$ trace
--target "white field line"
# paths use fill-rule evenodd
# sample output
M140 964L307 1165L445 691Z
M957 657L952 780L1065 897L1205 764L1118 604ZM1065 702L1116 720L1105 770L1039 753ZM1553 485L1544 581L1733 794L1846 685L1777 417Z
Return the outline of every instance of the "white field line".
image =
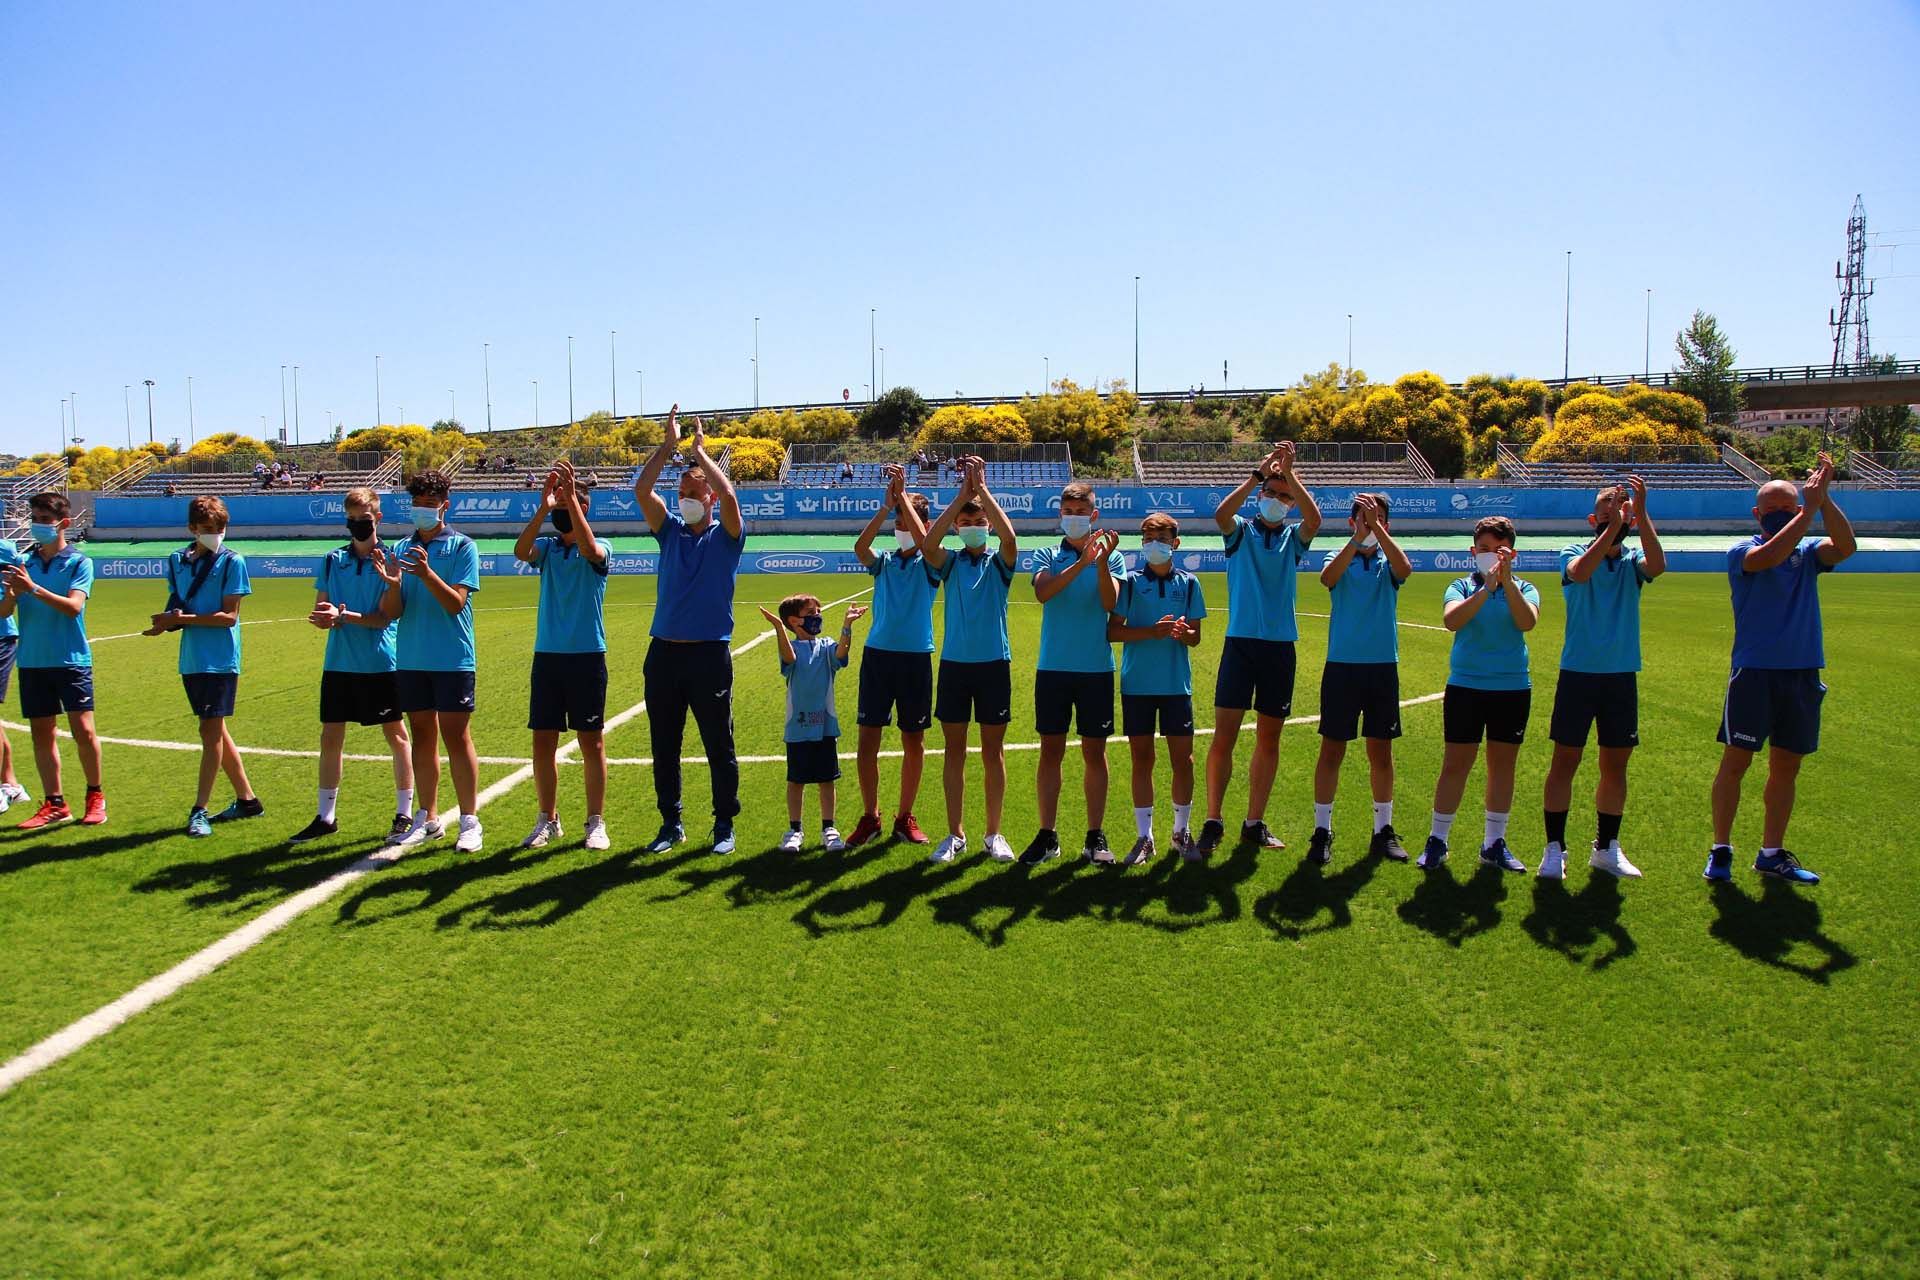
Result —
M0 1065L0 1094L70 1055L261 942L304 913L323 904L367 875L392 865L405 855L401 848L384 847L279 904L219 940ZM532 765L526 764L481 790L476 798L476 811L532 778ZM645 712L645 699L606 720L605 731L610 732ZM773 638L774 633L767 629L732 651L736 657ZM457 805L438 816L442 824L455 822L460 814ZM559 758L577 752L576 738L559 747ZM844 604L867 593L863 590L832 603Z

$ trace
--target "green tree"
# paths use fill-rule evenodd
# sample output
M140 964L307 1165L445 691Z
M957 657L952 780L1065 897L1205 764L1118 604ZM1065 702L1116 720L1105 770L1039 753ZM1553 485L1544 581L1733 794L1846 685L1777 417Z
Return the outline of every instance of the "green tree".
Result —
M1677 370L1679 391L1702 403L1709 424L1731 426L1743 406L1743 389L1735 374L1737 354L1712 315L1696 309L1688 325L1676 335L1675 348L1681 362Z
M890 389L864 410L859 419L860 434L869 438L884 439L904 438L916 434L930 415L930 410L923 398L913 388L901 386Z

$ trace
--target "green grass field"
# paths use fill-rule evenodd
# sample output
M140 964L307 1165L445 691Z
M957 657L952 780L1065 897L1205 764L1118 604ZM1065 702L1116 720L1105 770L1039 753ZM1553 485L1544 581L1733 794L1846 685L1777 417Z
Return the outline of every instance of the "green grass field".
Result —
M1563 886L1475 871L1479 779L1459 811L1453 866L1436 876L1362 859L1369 816L1361 753L1348 759L1332 868L1304 867L1314 730L1289 728L1271 817L1292 848L1108 873L1065 859L1033 872L968 858L941 868L907 845L782 855L784 770L746 764L740 853L637 854L656 824L642 719L612 734L611 855L582 849L578 768L561 772L564 843L520 854L535 808L529 782L486 807L487 851L461 857L446 840L366 878L212 974L0 1097L0 1275L126 1275L1403 1274L1788 1276L1910 1274L1920 1250L1919 924L1900 849L1916 818L1919 581L1844 574L1823 581L1829 667L1824 748L1804 771L1791 843L1827 882L1799 894L1751 874L1761 778L1750 778L1734 886L1710 892L1700 878L1730 624L1723 579L1672 574L1647 593L1641 739L1623 841L1647 879L1621 886L1580 869ZM312 814L312 758L251 756L268 817L186 840L194 753L108 744L109 825L21 835L0 817L0 1058L10 1057L344 866L378 841L393 799L384 762L349 764L339 837L291 851L279 843ZM243 745L312 752L321 636L304 626L308 586L270 580L251 599L236 737ZM152 585L103 584L88 617L97 656L101 733L154 742L193 743L170 640L127 637L159 603ZM479 751L521 759L535 582L490 578L479 596ZM1511 835L1530 865L1538 858L1548 705L1564 612L1549 581L1532 655L1538 695ZM637 704L653 579L615 578L609 590L610 712ZM1422 837L1441 746L1438 702L1408 707L1399 751L1398 826ZM778 757L782 692L772 645L737 659L738 749ZM1413 625L1402 630L1403 697L1443 688L1448 636ZM741 579L738 645L756 636L751 605L801 586L834 600L866 582L865 578ZM1303 615L1297 715L1314 713L1327 623ZM1031 835L1033 752L1010 756L1009 838ZM1436 625L1443 581L1425 574L1403 593L1404 622ZM1211 634L1196 655L1196 687L1210 691L1226 589L1210 578ZM1114 743L1109 831L1129 832L1125 748ZM1039 610L1016 587L1015 663L1036 653ZM1077 848L1080 777L1070 752L1061 828ZM690 834L705 835L705 770L687 767ZM943 826L936 756L917 810L931 833ZM1591 764L1577 790L1571 838L1591 837ZM25 732L11 730L24 781L37 792ZM839 811L847 828L859 809L849 761ZM1326 593L1303 577L1300 609L1323 614ZM356 729L347 750L379 754L378 733ZM1031 713L1018 708L1010 742L1031 742Z

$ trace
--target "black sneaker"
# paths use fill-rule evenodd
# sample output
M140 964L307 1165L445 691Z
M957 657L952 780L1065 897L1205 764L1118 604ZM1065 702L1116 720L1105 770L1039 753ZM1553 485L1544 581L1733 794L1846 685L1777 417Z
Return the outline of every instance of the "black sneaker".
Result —
M1524 873L1529 869L1512 852L1503 838L1497 838L1492 844L1483 848L1480 854L1480 864L1484 867L1491 867L1514 873Z
M1264 820L1255 820L1251 822L1243 822L1240 837L1240 844L1244 847L1275 849L1284 849L1287 845L1277 834L1273 833Z
M1017 859L1022 865L1033 866L1039 865L1059 856L1060 849L1057 837L1054 831L1043 828L1032 840Z
M1112 867L1117 865L1117 859L1110 847L1103 830L1095 828L1088 832L1083 850L1083 857L1094 865L1102 867Z
M1222 821L1210 818L1204 822L1195 847L1199 859L1204 859L1217 850L1224 838L1224 825Z
M212 816L211 820L217 823L258 817L265 814L264 803L257 797L244 799L235 798L224 810Z
M1389 825L1374 833L1371 839L1369 851L1370 855L1398 862L1408 862L1409 855L1393 827Z
M287 844L297 844L332 835L337 832L337 822L323 819L316 816L308 825L288 839Z
M685 840L685 831L681 824L673 822L664 823L656 836L646 847L646 852L656 854L667 852Z
M392 822L386 841L388 845L397 844L411 829L411 820L408 814L396 814Z
M1307 859L1312 864L1324 866L1332 861L1333 834L1329 829L1316 827L1312 834Z
M1430 835L1418 860L1416 865L1423 870L1434 870L1445 864L1449 856L1449 848L1447 842L1436 836Z

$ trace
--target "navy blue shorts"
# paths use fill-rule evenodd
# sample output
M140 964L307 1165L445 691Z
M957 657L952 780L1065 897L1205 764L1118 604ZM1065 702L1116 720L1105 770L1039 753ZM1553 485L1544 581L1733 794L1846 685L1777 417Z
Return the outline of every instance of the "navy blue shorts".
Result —
M437 671L399 670L394 673L401 711L410 713L427 711L469 714L475 710L476 685L474 671Z
M28 720L58 716L63 710L70 714L94 710L93 672L91 667L67 666L42 668L22 667L18 669L21 712Z
M1550 724L1550 739L1558 746L1585 747L1590 731L1597 727L1598 745L1604 748L1629 748L1638 746L1637 673L1596 673L1562 670L1559 674Z
M933 694L932 655L928 653L911 653L869 647L864 651L859 673L856 724L865 727L884 727L890 724L897 706L900 730L904 733L924 732L931 725Z
M322 672L319 718L323 724L343 724L351 722L364 726L381 725L400 720L401 711L396 678L393 672L366 673L327 670Z
M1296 672L1295 644L1290 641L1275 641L1229 636L1225 640L1217 671L1214 705L1221 708L1254 711L1260 715L1284 719L1291 714Z
M983 662L957 662L943 659L939 664L938 692L934 716L943 724L964 724L970 721L985 725L1004 725L1010 722L1011 690L1011 663L1006 660Z
M1164 737L1187 737L1194 733L1194 716L1191 695L1121 694L1123 735L1130 737L1152 736L1157 732Z
M1091 673L1041 670L1034 673L1035 731L1042 735L1065 735L1077 720L1078 734L1084 738L1104 738L1112 735L1114 723L1114 677L1112 672Z
M539 731L601 732L604 728L608 674L604 652L572 653L534 653L533 658L528 729Z
M181 679L193 714L200 719L225 719L233 714L239 676L235 673L193 673L182 675Z
M1718 742L1758 752L1770 739L1774 747L1801 755L1813 754L1818 748L1821 706L1826 690L1818 669L1768 669L1734 668L1728 683Z
M1478 745L1482 740L1519 745L1523 742L1530 713L1532 689L1488 690L1449 684L1445 687L1443 702L1443 734L1445 743Z
M9 688L15 664L18 642L18 636L0 637L0 702L4 701Z
M787 779L788 783L815 784L835 781L842 775L837 750L837 738L824 738L816 740L786 743Z
M1398 663L1353 663L1328 661L1324 666L1320 694L1320 736L1347 743L1360 735L1372 739L1392 739L1401 736Z

